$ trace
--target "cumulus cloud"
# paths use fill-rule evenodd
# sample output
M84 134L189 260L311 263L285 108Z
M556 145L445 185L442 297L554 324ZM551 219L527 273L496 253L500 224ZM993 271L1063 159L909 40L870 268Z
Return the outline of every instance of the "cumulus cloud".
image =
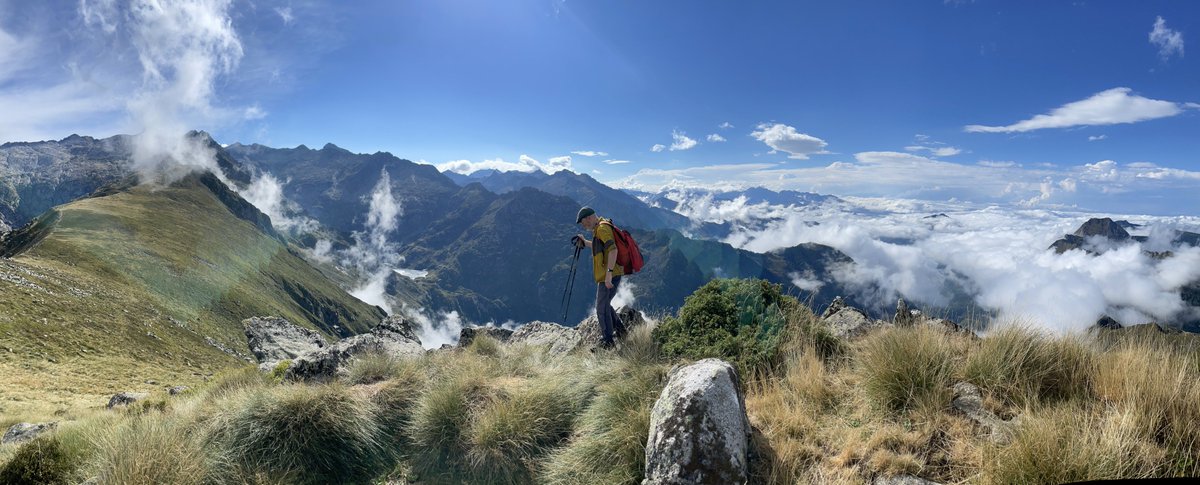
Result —
M649 149L653 152L662 152L665 148L666 150L666 146L661 144L655 144Z
M925 201L877 201L849 198L848 203L786 208L778 207L770 214L779 218L762 227L737 231L726 242L760 253L807 242L830 245L848 254L857 263L836 268L834 278L854 292L855 299L882 315L893 309L897 296L930 308L944 307L954 301L953 287L965 292L984 313L993 313L1001 320L1020 319L1060 331L1074 331L1089 327L1104 313L1130 324L1186 318L1191 311L1181 301L1180 288L1200 279L1200 249L1175 247L1172 256L1161 260L1148 257L1137 244L1117 245L1099 255L1074 250L1060 255L1046 248L1056 239L1073 231L1089 217L1126 218L1145 225L1147 233L1161 227L1198 230L1200 217L1163 218L1037 210L1015 210L950 203L932 203ZM811 288L820 281L811 275L793 274L793 285ZM931 211L949 214L949 218L925 219Z
M732 124L726 121L727 122L723 122L717 127L720 129L730 129L734 127Z
M673 143L669 147L669 151L679 151L691 149L698 145L697 141L689 137L687 137L685 133L676 130L672 132Z
M595 157L600 156L598 157L608 156L607 152L600 151L584 150L577 151L573 151L570 153L577 155L589 157Z
M1186 104L1148 98L1134 94L1130 88L1118 87L1098 93L1086 99L1069 103L1053 110L1047 114L1040 114L1028 119L1004 126L969 125L964 128L966 132L985 133L1009 133L1026 132L1040 129L1106 125L1133 123L1178 115L1191 106Z
M712 142L725 142L726 140L725 138L718 134L714 133L715 134L709 134L706 138L707 141Z
M1183 58L1184 52L1184 40L1181 32L1168 28L1164 19L1158 15L1148 36L1151 44L1155 45L1159 50L1158 54L1165 63L1173 54Z
M507 162L503 158L489 159L479 162L473 162L469 160L454 160L435 165L438 170L444 172L453 172L466 175L483 170L495 170L501 172L513 171L531 173L539 170L551 174L559 171L572 169L572 159L570 155L549 158L548 162L544 163L526 154L519 155L519 162Z
M796 159L807 159L810 155L819 154L826 154L825 148L827 144L824 140L810 135L798 132L794 127L779 123L769 124L764 123L758 125L757 130L751 133L752 137L763 142L771 148L773 153L782 151L789 154L789 158Z

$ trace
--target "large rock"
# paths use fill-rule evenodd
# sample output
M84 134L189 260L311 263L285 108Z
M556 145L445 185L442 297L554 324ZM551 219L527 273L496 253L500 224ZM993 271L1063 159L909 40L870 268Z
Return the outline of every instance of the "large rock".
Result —
M1016 418L1012 421L1005 421L984 407L982 395L978 387L966 382L960 382L953 385L954 396L951 407L961 413L988 432L989 438L996 444L1006 444L1010 443L1015 433Z
M0 444L20 443L28 441L33 439L45 432L52 430L57 426L56 422L48 423L19 423L12 426L6 431L0 440Z
M546 347L548 353L552 355L564 354L578 347L582 341L582 336L576 329L567 327L554 323L535 321L526 324L518 328L509 339L509 344L522 344Z
M863 335L875 328L885 325L887 322L872 319L864 311L843 304L831 313L827 310L823 320L835 336L841 338L851 338ZM836 308L832 304L830 310Z
M461 330L458 342L458 347L468 347L477 337L484 336L490 337L501 343L507 342L513 333L512 330L497 327L487 326L480 326L476 327L466 327Z
M360 356L368 354L382 354L397 357L419 357L425 353L420 341L408 322L401 316L389 316L369 332L351 337L295 358L285 373L285 377L291 380L306 381L319 381L328 380L345 373L350 363Z
M911 475L896 475L894 476L881 476L876 478L872 483L874 485L939 485L938 482L935 482Z
M617 311L619 320L614 331L614 339L618 341L623 339L632 330L645 324L646 320L641 312L629 306L624 306ZM574 328L581 334L581 346L594 346L600 344L602 335L598 319L594 313Z
M646 444L644 484L741 484L747 482L749 442L751 431L736 371L729 363L716 359L705 359L688 366L674 368L652 411L650 433Z
M268 316L270 317L253 317L242 321L249 348L262 369L271 369L280 361L292 359L326 347L328 343L323 336L316 332L296 325L281 317Z
M126 392L122 392L111 397L106 407L110 409L117 407L127 406L141 400L145 399L149 395L146 393Z

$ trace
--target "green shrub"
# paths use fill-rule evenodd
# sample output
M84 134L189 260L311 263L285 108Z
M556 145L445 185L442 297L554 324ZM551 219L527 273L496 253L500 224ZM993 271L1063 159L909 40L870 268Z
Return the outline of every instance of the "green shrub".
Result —
M887 412L899 412L917 409L935 411L948 407L952 396L949 387L952 383L955 355L949 337L941 331L923 326L887 328L870 336L864 341L858 361L863 388L871 402Z
M782 295L780 286L761 280L731 279L714 279L686 298L676 317L667 317L652 333L666 356L696 359L715 357L733 361L743 376L750 377L769 370L776 362L781 338L789 318L789 313L797 310L800 306L796 299Z
M1004 327L986 336L980 343L979 348L970 354L965 369L966 378L1010 404L1021 406L1030 406L1043 401L1053 402L1070 398L1088 396L1095 365L1095 356L1089 348L1077 339L1069 337L1055 338L1025 327L1013 325Z
M46 435L37 438L21 446L9 461L0 468L0 483L10 484L26 483L35 484L58 484L75 483L72 479L78 460L71 455L55 435Z
M245 475L260 472L273 476L285 476L298 483L365 483L390 466L389 457L381 444L376 405L368 400L357 396L337 385L290 385L263 389L247 393L240 399L233 399L224 405L233 408L213 418L209 442L226 456L238 473ZM237 481L236 476L223 481Z

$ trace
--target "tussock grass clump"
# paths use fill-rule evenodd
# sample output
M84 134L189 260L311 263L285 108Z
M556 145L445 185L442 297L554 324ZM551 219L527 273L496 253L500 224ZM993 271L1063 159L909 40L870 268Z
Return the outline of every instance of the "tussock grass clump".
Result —
M169 413L131 416L110 427L98 428L94 437L97 450L97 474L107 483L136 484L157 484L161 483L188 484L203 484L209 473L209 459L197 427L182 416Z
M1054 337L1021 325L1008 325L986 336L968 358L965 373L967 379L987 390L1007 403L1019 406L1031 406L1044 401L1052 402L1074 398L1086 398L1089 394L1095 366L1095 355L1088 345L1076 337Z
M467 350L481 356L485 356L494 357L500 355L501 351L501 345L499 341L487 335L479 335L468 345Z
M414 359L404 359L391 355L379 353L374 353L356 358L351 364L344 379L346 383L351 385L370 384L388 379L403 372L408 365Z
M77 468L78 457L73 456L55 434L39 437L22 445L17 450L9 461L0 466L0 483L11 484L25 483L50 484L62 484L75 483L74 474Z
M246 366L227 371L217 375L206 387L202 392L206 399L218 399L222 397L239 393L246 390L260 388L275 384L270 377L266 376L254 366Z
M620 366L598 388L598 393L583 413L569 442L550 456L545 466L542 480L547 483L562 484L637 484L643 480L645 445L649 433L650 413L664 385L667 368L662 364L645 365L629 361L618 362L604 361L601 365Z
M1128 410L1140 433L1140 438L1159 444L1169 450L1167 475L1200 476L1200 431L1196 427L1200 420L1200 372L1195 371L1196 361L1192 355L1143 343L1131 343L1102 355L1096 378L1096 393L1101 400Z
M209 442L225 454L235 473L244 476L263 471L271 476L285 476L292 483L365 483L391 464L380 440L376 406L366 398L360 397L337 385L290 385L252 391L221 405L229 410L214 417Z
M1134 413L1113 408L1099 412L1077 402L1042 410L1025 419L1015 439L1010 445L994 450L995 456L984 465L985 484L1064 483L1091 480L1152 477L1161 475L1164 452L1159 448L1139 439L1139 427Z
M951 338L942 331L922 326L884 329L866 338L858 356L858 370L861 376L863 389L871 402L883 411L899 413L914 410L934 412L947 408L952 397L950 387L953 382L956 357Z

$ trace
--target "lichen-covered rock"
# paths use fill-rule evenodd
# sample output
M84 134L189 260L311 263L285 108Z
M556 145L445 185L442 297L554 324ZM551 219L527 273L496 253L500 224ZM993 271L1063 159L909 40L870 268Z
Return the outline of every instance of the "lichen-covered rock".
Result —
M148 394L144 393L126 392L122 392L111 397L106 407L110 409L121 406L127 406L148 397Z
M352 361L357 357L368 354L382 354L397 357L418 357L426 352L407 321L401 317L395 316L387 318L369 332L351 337L295 358L285 373L285 379L301 381L321 381L331 379L345 372Z
M863 335L875 328L885 325L886 322L871 319L864 311L843 304L840 308L822 319L837 338L851 338Z
M1015 418L1011 421L1005 421L984 407L982 395L978 387L966 382L960 382L953 385L954 397L951 403L952 407L988 431L990 440L998 444L1008 444L1013 439L1015 432L1015 425L1019 418Z
M175 386L168 389L168 394L172 396L178 395L182 394L190 389L188 386Z
M458 342L458 347L468 347L478 336L487 336L492 338L501 343L507 342L513 333L512 330L497 327L485 326L479 326L477 327L466 327L461 330Z
M645 324L646 320L641 312L629 306L624 306L617 310L619 322L614 330L614 339L618 341L622 339L632 330ZM595 346L601 344L602 334L597 317L593 313L574 328L581 334L581 346Z
M509 339L508 344L524 344L534 346L544 346L549 354L554 355L567 353L579 346L582 341L582 337L576 329L567 327L554 323L535 321L524 325L518 328Z
M9 428L0 439L0 444L20 443L28 441L33 439L45 432L52 430L57 426L56 422L48 423L17 423Z
M910 475L896 475L894 476L882 476L878 477L873 481L873 485L939 485L938 483L918 477Z
M296 325L281 317L270 316L268 317L253 317L242 321L250 350L260 365L260 369L271 369L281 361L292 359L325 347L329 345L323 336L316 332Z
M732 364L716 359L705 359L690 365L674 369L653 408L645 455L645 478L642 485L659 484L742 484L748 480L748 457L751 428L746 414L744 399L739 390L739 379Z

